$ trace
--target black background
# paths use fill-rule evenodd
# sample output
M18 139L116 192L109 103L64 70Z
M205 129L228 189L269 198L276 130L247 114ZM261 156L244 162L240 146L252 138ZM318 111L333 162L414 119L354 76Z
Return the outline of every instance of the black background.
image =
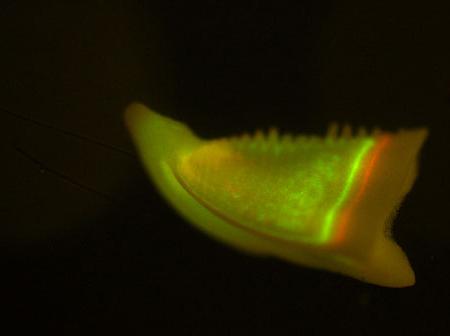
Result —
M171 329L188 335L207 330L209 334L258 332L308 335L344 332L351 334L449 334L450 294L449 152L450 100L450 11L446 1L413 2L409 1L247 1L234 5L224 1L159 1L141 3L132 1L46 2L3 2L0 6L0 135L1 167L0 242L2 322L10 322L16 329L47 330L47 334L80 335L91 331L97 334L164 334ZM291 132L323 133L330 120L393 130L403 127L427 126L431 133L421 155L421 172L414 188L404 202L395 223L394 236L407 253L416 272L417 285L404 289L389 289L365 284L339 275L297 267L278 260L253 258L227 248L192 228L162 200L147 179L122 123L124 106L138 99L158 111L188 123L202 137L217 137L276 125Z

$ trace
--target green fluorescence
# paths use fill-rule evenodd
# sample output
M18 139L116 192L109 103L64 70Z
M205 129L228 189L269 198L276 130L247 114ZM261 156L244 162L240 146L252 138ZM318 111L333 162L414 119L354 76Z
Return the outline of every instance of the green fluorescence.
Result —
M330 210L329 209L325 217L325 221L320 236L319 241L323 243L329 240L332 235L333 231L333 226L338 212L344 203L348 198L350 192L354 186L356 177L361 168L361 164L368 151L372 148L375 142L373 139L369 138L369 139L363 141L361 148L356 155L353 162L344 187L337 200Z
M336 125L332 125L326 137L281 135L273 128L266 134L258 130L255 134L208 140L199 137L185 124L163 116L139 104L133 104L125 111L126 122L144 166L155 186L180 215L210 236L235 248L254 255L273 256L298 264L339 273L364 281L384 286L399 287L412 286L415 281L414 273L405 254L387 233L393 213L412 186L417 174L418 153L428 134L425 128L368 134L364 129L353 135L349 126L344 126L340 135ZM170 237L166 238L175 247L178 237Z

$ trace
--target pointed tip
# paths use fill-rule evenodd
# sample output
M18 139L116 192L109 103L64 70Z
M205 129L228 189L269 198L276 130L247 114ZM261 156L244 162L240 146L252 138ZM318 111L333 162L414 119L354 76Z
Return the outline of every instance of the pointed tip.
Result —
M134 102L127 106L124 115L125 124L127 125L128 129L132 129L138 124L147 118L151 112L147 107L142 104L137 102Z
M138 150L139 151L149 157L158 158L166 157L181 149L185 149L194 146L201 141L185 124L162 115L148 108L140 103L132 103L126 109L124 115L125 123Z
M386 238L382 238L377 245L373 261L373 267L377 272L372 282L379 285L396 288L409 287L414 285L416 281L414 272L405 253L403 251L394 241Z

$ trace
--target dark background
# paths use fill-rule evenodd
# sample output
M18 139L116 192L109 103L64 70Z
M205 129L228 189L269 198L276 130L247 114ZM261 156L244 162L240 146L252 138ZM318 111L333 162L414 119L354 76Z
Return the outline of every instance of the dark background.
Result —
M209 329L209 334L256 332L311 335L331 332L364 335L412 334L449 335L450 293L449 153L450 99L450 14L448 1L413 2L409 1L246 1L234 6L225 1L159 1L141 3L133 1L46 2L3 2L0 6L0 150L1 156L0 243L2 323L54 335L109 334L162 334L171 329L188 335ZM188 123L202 137L217 137L274 125L293 132L323 133L330 120L393 130L403 127L427 126L431 133L421 155L421 172L415 186L402 205L394 227L394 236L409 256L417 277L417 285L404 289L380 288L335 274L297 267L278 260L253 258L234 251L206 237L177 216L148 182L123 125L122 114L126 104L138 99L158 111Z

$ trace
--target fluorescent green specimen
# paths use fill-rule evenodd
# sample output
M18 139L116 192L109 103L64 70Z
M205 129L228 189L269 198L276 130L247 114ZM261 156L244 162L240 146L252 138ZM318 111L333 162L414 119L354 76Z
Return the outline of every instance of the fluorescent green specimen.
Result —
M390 231L388 219L412 184L416 174L416 155L426 136L426 130L417 130L365 135L365 131L353 137L345 127L342 136L336 137L333 130L325 137L279 135L274 129L266 135L260 132L250 136L205 140L198 138L186 125L160 115L139 104L134 104L127 110L126 119L144 164L154 182L163 194L185 218L209 234L242 250L256 254L273 255L304 265L339 272L368 282L397 287L411 285L414 281L414 274L404 253L386 233Z

